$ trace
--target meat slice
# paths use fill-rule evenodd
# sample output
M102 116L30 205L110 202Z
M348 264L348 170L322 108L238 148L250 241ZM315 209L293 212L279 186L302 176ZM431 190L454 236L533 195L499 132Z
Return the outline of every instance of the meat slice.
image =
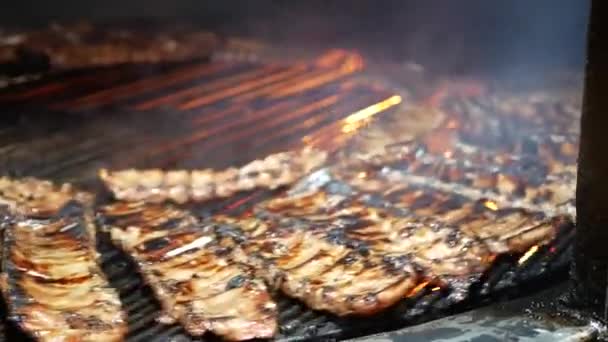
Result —
M159 204L127 203L118 202L104 207L99 213L102 223L110 228L113 241L134 258L147 282L152 288L160 302L166 315L164 322L179 321L191 335L200 336L208 330L229 340L245 340L255 338L271 338L277 331L277 309L263 282L255 277L251 268L230 258L232 246L217 239L211 227L206 227L187 212Z
M524 141L514 142L510 146L511 152L483 150L477 147L456 143L449 144L438 151L432 149L430 143L418 141L389 147L386 152L363 161L359 161L356 166L350 161L336 168L337 172L351 174L356 168L357 175L392 172L419 183L484 197L500 197L506 202L546 211L553 211L574 214L573 202L576 179L576 141L570 136L553 136L547 137L530 136Z
M436 221L456 228L460 233L483 242L492 253L523 252L535 245L542 245L551 242L560 231L572 226L572 219L567 215L558 215L552 216L539 212L506 206L506 204L483 198L479 199L471 199L461 195L435 189L428 187L410 184L401 180L376 174L366 174L366 177L350 177L348 181L351 186L360 191L364 191L371 195L360 197L368 203L373 205L375 198L381 198L390 204L393 208L401 209L400 215L405 216L423 218L432 218Z
M9 207L12 213L16 213L30 217L45 217L52 216L61 210L69 201L76 201L88 206L92 205L93 198L92 194L86 192L78 191L68 183L60 185L56 185L51 182L34 178L25 178L17 180L5 177L0 177L0 205L4 205Z
M101 179L112 192L117 199L132 201L161 202L167 200L179 203L190 201L202 201L217 198L228 197L238 192L246 191L258 188L275 189L293 183L324 162L326 158L326 153L321 151L308 148L298 151L294 151L272 154L261 160L255 160L239 168L231 168L219 171L209 169L188 171L184 170L164 171L156 169L150 170L136 170L110 171L102 169L99 174Z
M282 218L268 216L264 218L233 219L215 218L225 224L233 224L241 229L241 235L246 236L236 254L238 258L255 266L259 273L271 284L289 296L301 300L313 309L327 311L341 316L348 315L368 315L376 313L402 300L417 285L418 275L414 267L406 258L390 259L372 253L363 246L356 246L339 237L308 223Z
M393 263L410 263L423 272L427 278L438 280L445 283L477 278L487 269L493 258L488 248L477 237L465 235L455 227L429 217L419 217L404 211L391 210L387 204L378 206L377 200L372 207L367 199L359 193L349 196L333 194L320 190L299 196L274 199L265 204L265 210L305 220L313 227L324 226L323 233L332 241L340 242Z
M32 56L44 57L53 69L70 69L129 63L152 63L180 61L210 56L213 50L223 46L220 38L213 33L185 28L165 27L160 30L149 27L145 29L112 25L96 26L83 22L67 25L54 23L47 27L37 30L20 30L12 32L0 33L0 63L20 63L23 57Z
M23 181L2 179L0 183L2 203L9 205L4 210L4 230L2 256L2 277L1 286L9 311L9 318L39 341L122 341L126 330L126 320L116 291L110 287L98 265L97 254L95 250L91 216L85 205L73 198L81 196L88 197L81 193L74 197L68 186L56 187L48 182L29 179Z

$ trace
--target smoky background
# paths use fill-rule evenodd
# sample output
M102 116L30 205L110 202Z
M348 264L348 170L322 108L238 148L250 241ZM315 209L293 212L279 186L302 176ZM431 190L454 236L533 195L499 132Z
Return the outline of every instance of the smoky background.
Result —
M185 24L213 30L230 35L261 39L285 48L353 48L374 59L393 62L413 61L442 72L454 74L468 74L474 72L489 72L495 75L512 73L516 70L526 73L553 68L573 70L583 70L585 38L589 0L521 0L499 1L469 0L458 1L436 0L427 1L405 0L352 0L348 1L326 0L293 1L281 0L240 1L236 0L212 1L188 0L167 1L153 0L137 0L75 1L71 0L41 1L3 1L0 20L6 26L41 26L53 21L70 22L84 19L95 22L121 22L153 24Z

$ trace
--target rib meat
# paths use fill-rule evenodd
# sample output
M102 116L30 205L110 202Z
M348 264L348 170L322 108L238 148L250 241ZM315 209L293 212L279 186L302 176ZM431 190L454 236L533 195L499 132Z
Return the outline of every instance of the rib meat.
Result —
M261 188L275 189L279 187L291 184L324 162L326 158L326 152L306 148L296 152L284 152L270 155L262 160L255 160L240 168L232 168L221 171L210 170L212 169L189 171L138 170L110 171L102 169L99 174L101 178L117 199L132 201L161 202L167 200L182 203L189 201L202 201L220 197L228 197L238 192Z
M576 179L576 144L566 137L553 136L545 139L530 137L526 142L522 142L513 147L515 153L485 151L471 146L454 144L440 153L429 151L428 144L416 142L393 146L385 153L353 165L349 162L336 168L336 174L347 173L352 180L356 175L363 179L373 175L377 172L386 173L391 170L396 174L401 174L403 179L459 192L468 193L478 197L500 197L506 202L530 208L574 214L573 202Z
M70 25L53 24L48 27L37 30L20 30L12 32L0 33L0 63L20 63L22 58L37 56L46 58L53 69L70 69L128 63L152 63L180 61L204 57L208 57L214 50L222 45L219 37L212 33L184 28L166 27L162 30L148 28L144 30L125 27L94 26L88 23L83 22Z
M74 200L73 191L66 186L58 188L47 182L28 179L22 182L6 179L1 179L2 202L10 205L5 211L3 246L2 278L1 287L9 309L9 318L34 337L41 341L121 341L126 331L126 319L121 307L118 295L109 285L98 265L91 225L91 216L82 202Z
M332 241L339 241L385 260L398 260L411 263L415 269L422 270L426 277L444 282L476 278L486 270L492 260L492 256L487 246L474 236L465 235L456 227L429 217L420 217L403 212L392 210L385 205L379 206L370 204L365 197L358 194L348 196L332 194L322 190L304 195L272 200L265 205L265 209L278 214L301 219L313 227L324 227L318 234L323 235Z
M400 301L414 288L418 280L417 272L407 258L388 258L381 255L372 253L364 246L358 246L337 235L333 235L323 229L316 231L314 225L287 219L283 220L274 217L231 220L224 217L224 224L230 223L245 237L235 254L237 258L253 265L265 280L289 296L301 300L313 309L328 311L338 315L369 315L380 311Z
M443 224L453 226L466 235L484 242L488 249L494 254L509 252L523 252L535 245L542 245L548 243L554 239L561 229L572 224L571 218L567 215L548 215L542 212L510 207L505 203L500 203L486 198L472 199L456 193L443 191L424 186L410 184L390 176L384 177L380 174L366 174L365 177L348 177L347 183L359 191L367 192L369 196L361 196L365 201L371 205L380 198L389 203L393 207L401 210L401 215L420 218L431 218Z
M111 234L113 241L134 258L148 284L152 287L166 314L165 321L178 320L190 334L197 336L209 331L231 340L243 340L255 338L271 338L277 331L277 309L263 282L255 277L250 268L233 260L230 256L232 247L217 239L211 227L206 227L188 213L171 207L154 204L132 203L117 203L105 206L100 212L100 217L103 223L111 228Z

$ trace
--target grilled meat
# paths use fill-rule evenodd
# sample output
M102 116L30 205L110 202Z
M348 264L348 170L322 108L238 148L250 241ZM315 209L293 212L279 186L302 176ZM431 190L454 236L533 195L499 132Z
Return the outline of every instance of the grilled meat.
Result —
M455 144L440 153L430 152L427 144L416 142L390 147L387 153L353 165L349 163L335 167L335 174L349 174L350 180L358 177L365 178L379 172L394 178L422 184L430 184L434 187L465 193L470 197L482 197L501 198L506 203L513 203L518 206L574 214L573 202L576 179L576 143L565 137L552 136L546 139L533 137L513 147L520 153L503 153L484 151L473 147Z
M213 50L221 45L220 39L212 33L186 29L166 28L162 31L156 30L145 30L122 27L96 27L87 23L79 23L72 25L51 24L50 27L38 30L6 32L0 35L0 63L10 63L17 64L23 62L24 57L35 56L46 59L52 68L67 69L127 63L152 63L178 61L209 56Z
M495 92L478 97L470 97L452 96L444 101L443 105L446 111L451 113L460 123L458 130L461 139L481 146L504 147L505 142L526 137L541 132L546 135L571 133L578 134L581 109L580 85L558 89L554 89L548 92L527 92L521 95L515 94L511 91L501 93Z
M417 217L397 208L390 208L388 203L372 202L359 194L348 196L331 194L322 190L295 197L271 200L265 205L265 209L278 214L303 220L313 227L325 227L316 233L328 237L332 241L344 241L348 245L386 260L399 260L412 263L415 269L422 269L428 278L446 282L453 279L475 278L485 271L492 259L490 251L485 244L474 236L465 235L456 227L429 217ZM315 230L309 227L308 231Z
M373 195L361 197L372 206L380 198L389 203L392 207L402 209L401 215L422 218L432 218L445 224L457 227L459 231L471 237L482 241L492 253L523 252L535 245L547 243L554 239L560 229L572 223L568 215L549 216L544 213L509 207L488 199L471 199L461 195L423 186L410 184L401 180L376 174L371 176L366 173L365 177L354 176L350 177L349 184L358 190L366 192Z
M126 331L126 321L117 293L109 285L98 265L91 225L91 216L85 205L69 196L74 192L66 186L54 187L51 183L29 179L22 182L2 179L2 202L10 206L5 211L1 289L8 305L9 318L37 339L43 341L121 341Z
M317 231L313 225L288 219L284 220L274 217L267 217L263 219L251 218L231 221L244 237L240 248L235 250L235 257L254 266L265 280L289 296L301 300L313 309L328 311L338 315L370 315L390 306L404 298L417 284L418 277L417 272L405 256L401 258L386 258L380 255L370 254L367 248L350 243L350 241L323 229Z
M70 201L76 201L84 204L88 206L92 205L93 197L90 193L82 192L76 190L69 184L55 185L51 182L32 178L26 178L19 180L15 180L5 177L0 177L0 205L4 205L9 207L12 213L18 213L30 217L46 217L51 216L56 213Z
M204 227L192 216L181 210L155 204L131 203L122 203L118 202L103 208L100 212L102 223L111 227L112 240L134 258L148 284L152 287L166 314L165 321L178 320L190 334L197 336L209 331L231 340L243 340L255 338L270 338L275 334L277 327L277 309L263 282L255 278L250 268L231 259L231 245L218 240L211 227Z
M133 201L159 202L170 200L179 203L183 203L190 200L201 201L219 197L228 197L238 192L250 190L257 188L268 188L272 189L291 184L324 162L327 155L321 151L306 148L301 151L295 152L286 152L269 155L264 160L256 160L238 169L232 168L222 171L206 170L188 171L136 170L114 171L100 170L100 177L114 194L117 199Z

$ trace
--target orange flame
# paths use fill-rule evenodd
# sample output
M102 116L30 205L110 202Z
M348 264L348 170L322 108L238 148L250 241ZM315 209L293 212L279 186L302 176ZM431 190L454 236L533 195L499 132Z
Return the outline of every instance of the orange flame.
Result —
M343 50L335 49L336 50L331 50L318 57L316 60L316 65L320 67L329 68L339 67L345 71L354 71L361 70L364 66L364 61L361 55L353 52Z
M520 265L524 263L533 255L539 250L539 246L538 245L534 245L518 260L518 264Z
M415 295L423 289L429 284L429 281L425 281L425 282L419 284L410 291L407 295L407 297L411 297Z
M382 101L360 110L350 115L342 120L342 132L346 134L357 131L360 128L371 118L375 115L384 111L402 102L402 97L398 95L394 95Z
M484 206L489 209L493 211L497 211L499 208L496 202L490 200L486 200L484 203Z

